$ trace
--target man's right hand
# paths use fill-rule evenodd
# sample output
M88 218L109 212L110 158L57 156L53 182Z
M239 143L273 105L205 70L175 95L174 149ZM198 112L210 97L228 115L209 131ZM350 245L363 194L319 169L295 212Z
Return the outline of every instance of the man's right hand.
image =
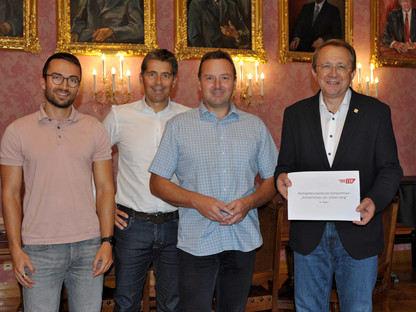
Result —
M0 22L0 35L6 35L10 32L11 28L10 24L6 22L2 22L1 24Z
M289 48L289 50L293 51L296 50L299 45L300 41L300 39L298 38L293 39L290 43Z
M278 192L286 199L287 199L288 193L288 187L292 186L292 184L289 178L288 177L287 173L281 173L278 177L276 181L276 184Z
M36 284L35 283L26 273L25 269L26 267L30 270L29 271L32 276L36 273L30 259L28 255L20 248L18 250L14 251L11 252L12 259L13 269L16 279L23 287L28 288L32 288L32 284Z
M93 42L104 42L107 38L112 36L114 33L112 29L108 27L104 28L102 28L95 30L92 36L93 38Z
M78 36L79 38L78 33L74 32L72 33L71 34L71 42L77 42L78 40Z
M408 44L406 43L395 41L392 45L392 46L397 52L402 53L406 53L408 50Z
M197 209L200 214L212 221L221 222L225 220L226 216L229 215L233 216L234 212L223 202L212 197L202 195L198 196L198 200L194 203L194 208ZM224 211L227 215L222 214L221 211Z
M128 214L120 210L116 207L115 210L115 218L114 222L115 226L116 226L121 230L123 230L127 225L127 223L121 217L128 219L129 218Z

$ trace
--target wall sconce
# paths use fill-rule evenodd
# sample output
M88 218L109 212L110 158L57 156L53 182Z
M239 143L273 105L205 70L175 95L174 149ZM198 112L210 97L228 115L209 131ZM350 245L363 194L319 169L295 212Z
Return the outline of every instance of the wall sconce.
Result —
M130 79L131 73L127 69L126 76L124 76L124 59L123 55L120 55L119 60L119 64L120 68L118 77L116 77L116 68L112 66L111 73L111 78L108 78L106 74L106 58L105 54L102 54L102 72L101 79L98 79L100 83L98 86L97 79L97 73L95 69L93 71L93 81L94 85L93 89L94 91L92 97L94 101L101 105L107 105L105 104L116 105L125 104L129 102L133 95L131 91Z
M236 88L233 99L234 104L239 107L243 107L252 108L260 106L264 103L264 75L262 72L259 77L259 63L256 59L255 66L254 82L251 72L244 78L244 64L242 60L240 60L239 65L239 82L237 82Z
M375 67L373 63L370 64L370 77L366 76L365 83L362 77L362 72L361 74L362 67L361 63L357 63L357 83L358 85L356 91L362 94L364 94L378 98L378 87L379 81L377 77L374 80L374 71Z

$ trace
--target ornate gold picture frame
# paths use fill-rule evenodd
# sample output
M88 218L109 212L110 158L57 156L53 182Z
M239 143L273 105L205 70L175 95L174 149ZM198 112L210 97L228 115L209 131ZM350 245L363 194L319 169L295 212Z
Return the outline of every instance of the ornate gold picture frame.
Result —
M7 23L6 29L7 35L0 31L0 50L21 50L35 53L39 53L41 49L37 32L37 0L12 0L8 1L4 1L0 6L1 14L6 20L0 20L0 24Z
M220 48L228 52L236 60L244 60L249 61L254 59L264 63L268 60L263 45L263 0L249 0L245 1L237 0L219 0L218 8L216 8L214 0L175 0L175 52L178 60L201 58L206 52L213 51Z
M371 0L371 47L372 61L376 67L383 66L412 67L416 67L416 29L412 25L416 25L416 21L411 18L411 25L409 33L410 42L405 43L404 34L404 20L402 11L397 0ZM412 13L412 17L416 16L416 8L409 8ZM413 0L408 5L412 6ZM395 43L400 45L395 47Z
M112 1L107 1L100 13L100 21L103 25L91 25L91 18L88 22L88 14L92 14L96 11L94 6L89 4L89 0L84 0L82 5L78 5L79 1L75 0L57 0L57 52L70 52L76 54L98 55L102 53L111 54L138 55L142 56L157 48L156 19L156 0ZM106 21L114 23L110 25L105 25ZM127 19L128 24L124 23Z
M295 26L298 21L306 15L307 10L305 5L308 3L312 3L315 1L309 0L297 1L279 0L279 60L281 63L292 62L311 62L314 50L308 51L291 50L290 44L293 39ZM353 0L328 0L323 4L326 5L331 4L331 11L339 12L340 20L340 27L342 34L342 38L353 46ZM330 15L334 18L338 15L337 14ZM321 17L319 15L316 20L318 22ZM311 49L310 45L307 49ZM301 46L299 45L297 49Z

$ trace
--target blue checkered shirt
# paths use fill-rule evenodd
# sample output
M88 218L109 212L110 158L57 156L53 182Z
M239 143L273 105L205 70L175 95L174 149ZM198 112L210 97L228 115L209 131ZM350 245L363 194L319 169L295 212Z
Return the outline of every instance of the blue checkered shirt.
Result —
M207 110L202 103L199 108L177 115L167 122L162 140L157 153L150 167L149 171L167 179L172 179L173 173L177 175L181 188L212 197L227 203L239 198L247 196L255 192L255 178L258 172L263 179L272 177L277 163L278 151L270 134L263 122L256 116L237 110L232 103L229 114L221 120L212 112ZM237 224L226 226L221 225L202 216L196 209L184 208L179 207L178 247L186 252L196 256L201 256L215 254L228 250L239 250L245 252L253 250L262 244L257 209L251 209L243 221Z

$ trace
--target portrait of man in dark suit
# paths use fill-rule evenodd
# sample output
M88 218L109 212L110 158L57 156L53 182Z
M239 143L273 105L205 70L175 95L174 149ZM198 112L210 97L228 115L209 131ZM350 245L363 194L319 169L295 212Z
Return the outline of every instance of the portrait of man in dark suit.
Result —
M71 22L71 42L92 42L115 43L123 43L144 44L144 28L143 5L143 0L71 0L71 16L75 16ZM75 14L72 10L72 2L74 9L78 8L79 12Z
M23 37L23 0L0 0L0 36L17 37Z
M303 6L294 26L293 31L290 35L290 39L289 50L295 51L312 52L326 41L330 39L342 39L343 37L341 18L339 9L335 6L329 3L328 0L316 0L304 5Z
M416 10L412 4L412 0L398 0L399 8L391 10L388 14L386 25L383 33L382 40L384 44L400 53L404 53L416 48Z
M191 0L187 2L187 24L188 46L193 47L225 48L240 49L251 49L251 44L250 31L246 24L250 25L250 20L245 20L238 6L239 2L235 0Z

